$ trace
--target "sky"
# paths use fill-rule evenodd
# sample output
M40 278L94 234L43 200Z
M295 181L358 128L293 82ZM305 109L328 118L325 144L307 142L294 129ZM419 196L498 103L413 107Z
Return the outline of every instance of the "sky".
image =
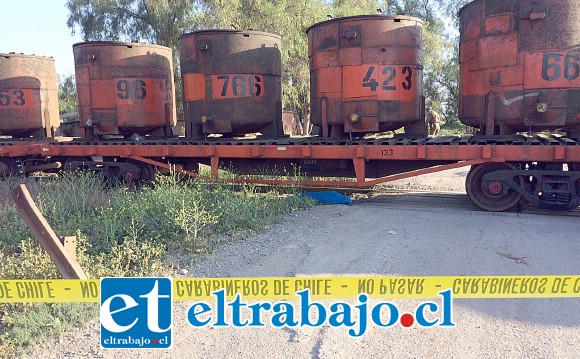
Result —
M0 0L2 7L0 14L0 27L2 35L0 42L0 53L7 53L12 52L52 57L54 58L57 73L61 75L74 74L74 62L72 44L83 41L77 30L77 34L73 36L66 24L68 10L65 6L66 0L20 0L16 1Z

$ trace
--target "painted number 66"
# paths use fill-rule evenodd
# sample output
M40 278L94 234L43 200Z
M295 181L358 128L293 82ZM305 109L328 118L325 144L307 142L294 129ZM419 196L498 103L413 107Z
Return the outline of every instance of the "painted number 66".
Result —
M542 62L542 70L541 74L543 79L547 81L553 81L559 78L562 74L562 55L555 53L547 53L543 55ZM576 80L580 74L580 66L578 62L580 59L580 54L575 51L570 51L563 57L563 75L566 80Z

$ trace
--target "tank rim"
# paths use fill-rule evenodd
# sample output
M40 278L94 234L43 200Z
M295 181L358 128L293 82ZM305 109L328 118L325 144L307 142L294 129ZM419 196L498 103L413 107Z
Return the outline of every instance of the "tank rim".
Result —
M244 30L224 29L209 29L205 30L198 30L191 32L181 34L178 38L178 40L183 37L187 37L192 35L206 33L216 33L214 34L223 33L231 34L240 33L240 34L247 33L257 35L270 36L281 40L281 36L277 34L267 32L252 30Z
M319 22L312 25L305 30L307 34L311 29L320 25L332 22L340 22L346 20L353 20L374 19L381 18L387 20L392 20L396 19L416 21L422 24L425 22L421 19L416 17L405 15L394 15L373 14L361 15L351 16L336 18Z
M475 4L475 3L483 1L484 0L473 0L464 5L458 10L457 15L459 17L462 11L469 6Z
M9 53L0 53L0 57L8 58L12 57L31 58L35 58L40 59L49 60L54 62L56 60L51 56L47 56L32 54L28 54L11 52Z
M72 45L73 48L77 47L86 46L94 46L92 45L101 46L121 46L142 47L149 47L167 49L171 48L164 46L155 44L141 43L128 42L112 41L86 41L84 42L79 42Z

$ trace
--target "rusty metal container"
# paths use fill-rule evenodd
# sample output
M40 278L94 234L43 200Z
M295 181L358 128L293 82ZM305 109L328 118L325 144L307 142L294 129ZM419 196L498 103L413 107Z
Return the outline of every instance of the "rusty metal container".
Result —
M171 135L171 129L176 123L172 50L166 47L155 45L136 43L108 42L86 42L73 45L80 121L82 137L90 138L96 135L131 135L135 133L143 135Z
M180 62L183 85L184 118L186 125L186 137L201 138L208 134L222 134L226 136L241 135L248 133L259 132L266 136L283 136L281 89L281 36L263 32L228 30L206 30L182 35L179 39Z
M54 59L47 57L11 53L7 54L0 54L0 135L9 135L15 137L52 137L59 126L60 122L58 102L56 74Z
M321 135L325 137L341 137L348 133L352 134L395 130L404 127L407 134L418 135L426 135L422 89L422 21L416 18L402 15L391 16L381 15L367 15L334 19L316 24L307 29L309 51L311 82L311 122L321 128Z
M486 135L509 134L519 131L534 131L563 129L571 133L580 133L580 7L578 1L566 0L547 0L543 1L521 0L476 0L463 7L460 12L460 86L459 117L462 122L470 126L481 128L481 132Z

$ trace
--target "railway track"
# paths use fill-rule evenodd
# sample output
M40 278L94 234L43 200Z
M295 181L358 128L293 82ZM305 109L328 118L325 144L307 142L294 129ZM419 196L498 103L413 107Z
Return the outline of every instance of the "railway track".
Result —
M454 192L435 192L414 190L396 189L381 189L377 190L368 190L364 192L364 196L356 196L359 203L370 204L374 204L394 208L407 208L416 209L435 210L443 208L469 212L481 212L490 213L473 204L466 193ZM510 213L537 214L552 216L571 217L580 217L580 208L570 211L542 209L535 208L530 204L525 204L517 206L506 212Z
M340 188L309 186L301 186L299 192L306 192L335 191L350 196L355 203L370 204L374 204L392 208L409 208L414 209L437 210L442 208L468 212L488 212L476 206L469 198L466 193L458 192L446 192L425 190L392 188ZM560 210L540 209L524 202L510 210L506 213L539 214L551 216L572 217L580 217L580 207L571 211ZM254 188L254 192L261 193L270 191L273 186L258 186ZM51 180L55 176L44 176L46 175L37 176L33 175L29 177L39 180ZM287 187L285 193L293 193L295 189L291 191Z

